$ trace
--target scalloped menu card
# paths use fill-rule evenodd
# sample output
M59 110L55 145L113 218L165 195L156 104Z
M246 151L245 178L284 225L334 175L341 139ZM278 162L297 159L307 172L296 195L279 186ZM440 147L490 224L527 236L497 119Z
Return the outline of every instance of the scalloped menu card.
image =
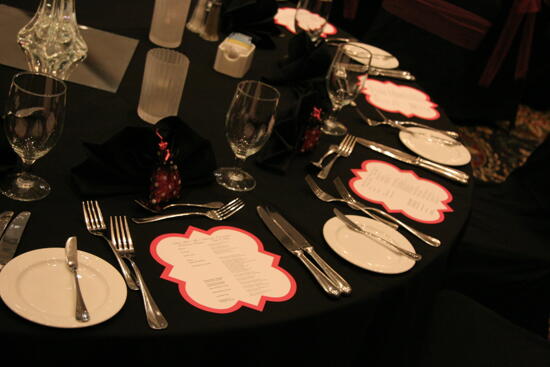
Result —
M446 212L454 211L448 204L453 200L452 194L443 186L433 181L419 177L414 171L401 169L387 162L376 160L366 160L362 164L360 169L352 169L354 177L349 181L349 185L353 192L365 200L382 205L388 213L401 213L411 219L423 223L434 224L444 221Z
M296 293L296 283L293 277L278 265L280 256L265 251L260 240L252 234L236 227L220 226L205 230L190 226L185 234L171 233L159 236L151 244L150 251L153 257L165 267L161 278L177 283L181 296L191 304L203 310L220 314L233 312L244 306L255 310L262 311L267 301L278 302L289 300Z

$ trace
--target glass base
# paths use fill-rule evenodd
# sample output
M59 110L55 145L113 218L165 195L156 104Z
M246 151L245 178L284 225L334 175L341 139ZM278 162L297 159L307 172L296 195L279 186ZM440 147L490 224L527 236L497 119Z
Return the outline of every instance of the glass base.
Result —
M321 128L321 132L328 135L337 136L342 136L346 134L348 130L346 126L339 122L335 120L331 120L327 119L326 120L325 119Z
M18 173L9 175L3 178L2 182L0 182L0 190L2 194L12 199L22 201L36 201L45 198L51 191L50 185L43 179L37 176L27 173Z
M244 191L250 191L254 189L256 185L255 179L249 174L241 169L237 167L222 167L224 168L219 168L214 171L214 175L218 184L225 187L230 190L243 192Z

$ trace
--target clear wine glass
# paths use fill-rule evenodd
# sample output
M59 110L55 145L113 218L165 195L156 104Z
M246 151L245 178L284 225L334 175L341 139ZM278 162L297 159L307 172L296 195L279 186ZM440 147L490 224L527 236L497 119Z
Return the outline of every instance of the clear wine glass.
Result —
M340 109L354 100L363 87L368 77L368 72L372 58L372 54L364 47L360 44L350 43L340 44L337 50L329 70L326 77L326 85L329 97L332 104L332 109L329 115L323 122L321 129L322 132L329 135L341 136L347 133L347 127L336 119L336 115Z
M295 29L297 33L302 31L305 32L313 43L317 43L319 41L329 17L332 3L332 0L300 0L297 4L295 16Z
M43 179L30 173L30 169L36 160L48 153L56 144L62 132L66 100L66 84L61 80L43 74L30 72L21 72L14 76L10 87L4 120L4 130L8 141L22 161L22 172L7 175L0 183L0 191L9 198L22 201L32 201L41 199L47 196L51 189L49 184Z
M225 126L226 137L236 157L238 163L236 167L226 167L218 168L214 173L217 182L228 189L236 191L250 191L256 186L255 179L248 173L241 168L246 158L258 152L268 140L271 134L275 120L275 113L280 95L276 89L262 82L256 81L243 81L238 84L226 117Z

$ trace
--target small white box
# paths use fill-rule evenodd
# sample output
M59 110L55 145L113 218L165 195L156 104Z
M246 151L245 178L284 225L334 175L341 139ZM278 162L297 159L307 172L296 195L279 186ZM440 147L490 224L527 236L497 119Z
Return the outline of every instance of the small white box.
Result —
M218 72L237 78L243 77L249 69L251 65L254 53L255 47L253 43L247 41L244 35L238 34L231 34L219 45L215 61L214 68Z

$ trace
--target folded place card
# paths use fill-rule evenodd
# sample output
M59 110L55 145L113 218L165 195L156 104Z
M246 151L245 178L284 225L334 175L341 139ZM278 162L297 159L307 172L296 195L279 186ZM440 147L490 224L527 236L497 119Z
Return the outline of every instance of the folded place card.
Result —
M296 283L292 276L279 266L279 256L265 251L261 242L256 236L239 228L224 226L218 226L205 231L195 227L189 227L185 234L172 233L159 236L152 243L150 249L152 256L165 267L161 278L177 283L182 297L196 307L214 313L228 313L233 312L244 306L255 310L262 311L267 301L278 302L289 300L296 293Z
M295 25L295 20L296 8L279 8L274 18L275 23L284 27L292 33L296 34ZM322 32L321 37L326 37L337 33L337 29L333 24L327 23L324 27L323 34ZM318 22L324 22L325 20L318 15L312 13L310 18L304 21L309 23L314 24Z
M444 212L450 212L454 210L448 205L453 199L451 193L444 187L433 181L421 178L412 170L402 170L389 163L376 160L367 160L362 163L361 168L352 170L354 177L349 182L350 188L360 197L368 201L382 205L389 213L401 213L411 219L423 223L433 224L442 222L445 218Z
M368 79L362 91L368 103L382 110L395 113L400 113L408 118L417 117L428 120L435 120L440 117L440 113L436 108L438 105L431 101L430 97L422 91L409 86L396 84L390 81L384 81Z

